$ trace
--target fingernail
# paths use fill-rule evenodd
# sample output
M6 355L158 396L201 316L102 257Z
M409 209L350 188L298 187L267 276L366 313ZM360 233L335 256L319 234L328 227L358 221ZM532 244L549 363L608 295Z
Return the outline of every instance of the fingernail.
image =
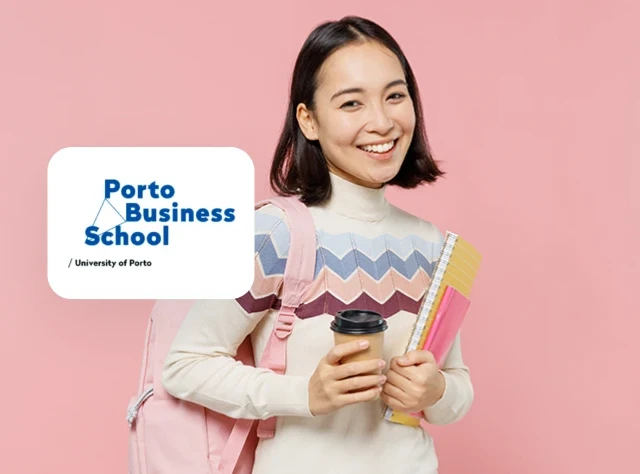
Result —
M367 347L369 344L369 342L365 340L361 341L360 340L359 346L365 348L363 347Z
M380 368L383 368L385 365L386 364L384 360L380 360L378 364Z
M385 383L387 379L386 376L382 376L381 378L380 376L380 384L384 384Z
M405 357L401 357L398 361L401 363L407 363L407 359Z

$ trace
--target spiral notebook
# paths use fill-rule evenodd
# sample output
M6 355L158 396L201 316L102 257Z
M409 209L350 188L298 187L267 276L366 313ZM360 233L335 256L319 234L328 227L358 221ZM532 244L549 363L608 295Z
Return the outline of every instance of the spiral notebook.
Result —
M404 353L419 349L432 351L439 365L441 365L461 325L470 305L470 295L481 261L481 256L471 244L457 234L447 231L441 253L437 261L428 287L422 302L414 328ZM419 426L421 414L408 414L385 407L384 418L389 421L412 426Z

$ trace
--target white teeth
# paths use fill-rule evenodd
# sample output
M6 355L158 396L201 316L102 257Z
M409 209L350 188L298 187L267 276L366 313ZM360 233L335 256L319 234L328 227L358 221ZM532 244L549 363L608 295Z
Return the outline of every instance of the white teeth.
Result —
M380 153L384 153L388 151L393 147L394 143L395 140L391 140L390 142L383 144L374 145L370 145L359 147L365 151L369 152Z

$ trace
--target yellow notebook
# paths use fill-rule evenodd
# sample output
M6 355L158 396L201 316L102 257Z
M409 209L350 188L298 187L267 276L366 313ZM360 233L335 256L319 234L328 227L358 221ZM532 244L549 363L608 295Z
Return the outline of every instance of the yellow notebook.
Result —
M481 256L471 244L458 235L448 231L445 236L443 248L433 271L430 282L420 307L414 328L404 353L423 348L444 294L446 288L451 287L467 298L470 298L471 290L481 262ZM419 426L421 418L385 407L384 418L389 421L412 426Z

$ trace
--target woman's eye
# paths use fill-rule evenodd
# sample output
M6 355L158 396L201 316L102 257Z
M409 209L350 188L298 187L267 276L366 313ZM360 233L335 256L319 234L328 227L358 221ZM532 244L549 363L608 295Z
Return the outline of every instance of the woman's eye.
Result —
M354 100L355 101L349 101L342 104L341 108L350 108L354 107L358 105L358 102Z
M405 94L401 93L393 93L395 94L391 94L389 98L392 99L396 100L401 99L405 97Z

